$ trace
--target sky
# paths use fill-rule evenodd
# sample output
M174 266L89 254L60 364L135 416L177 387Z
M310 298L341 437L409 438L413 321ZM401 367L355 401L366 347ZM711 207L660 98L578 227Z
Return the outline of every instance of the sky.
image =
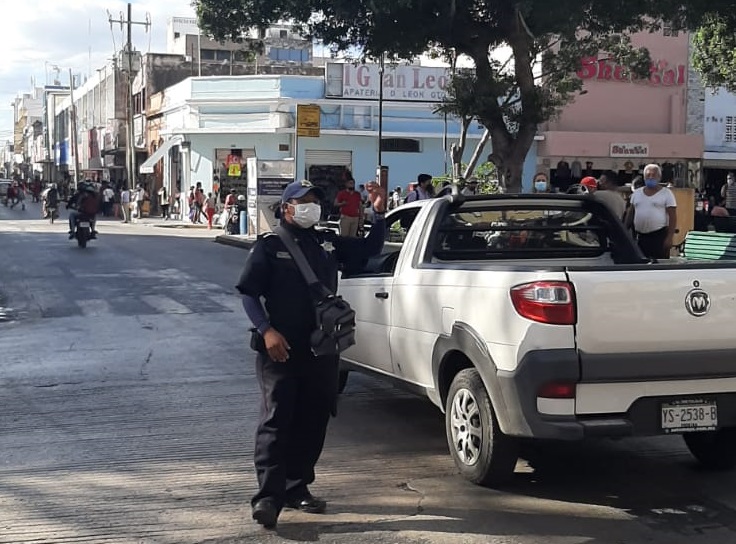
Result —
M68 84L70 67L75 74L81 74L83 78L103 66L124 43L125 35L119 24L113 25L112 30L108 19L108 10L113 19L125 19L127 15L127 2L115 0L0 0L0 20L3 28L0 36L0 143L12 138L13 113L10 104L17 95L30 92L34 77L37 87L52 83L56 75L51 65L59 66L61 83ZM169 17L194 17L191 0L131 0L133 21L145 21L148 14L152 24L149 32L137 24L133 29L133 46L143 52L166 52L166 25Z

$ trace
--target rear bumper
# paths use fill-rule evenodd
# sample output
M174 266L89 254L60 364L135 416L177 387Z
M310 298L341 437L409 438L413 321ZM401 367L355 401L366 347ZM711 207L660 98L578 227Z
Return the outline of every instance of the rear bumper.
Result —
M580 365L577 352L572 350L541 350L528 353L514 372L498 371L496 375L498 387L503 397L503 405L506 413L498 414L500 424L505 433L514 436L541 439L574 441L595 437L651 436L665 434L661 426L661 404L688 399L715 401L718 408L718 427L736 427L736 387L731 380L675 380L664 382L655 382L658 387L649 388L649 394L641 390L622 411L617 413L603 408L598 414L591 410L584 414L554 415L540 413L537 402L537 393L542 385L551 382L571 382L580 383ZM626 383L618 382L617 386L626 387ZM605 399L601 398L601 407L605 406ZM671 387L662 387L666 383Z

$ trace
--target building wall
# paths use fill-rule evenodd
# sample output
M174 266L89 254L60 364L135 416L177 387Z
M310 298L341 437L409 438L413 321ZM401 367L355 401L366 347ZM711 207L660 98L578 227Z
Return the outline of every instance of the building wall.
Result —
M705 143L705 150L711 152L717 152L736 153L736 94L730 93L723 89L719 89L715 91L707 91L705 95L705 121L704 125Z
M622 72L610 63L597 64L589 63L577 73L584 79L585 94L580 96L562 112L558 120L549 123L549 131L592 132L607 132L679 134L685 132L686 108L686 94L688 79L689 51L689 39L687 34L681 33L676 37L666 37L660 32L639 34L633 37L634 44L649 48L652 61L662 68L652 74L652 78L645 82L636 82L617 80L623 78Z

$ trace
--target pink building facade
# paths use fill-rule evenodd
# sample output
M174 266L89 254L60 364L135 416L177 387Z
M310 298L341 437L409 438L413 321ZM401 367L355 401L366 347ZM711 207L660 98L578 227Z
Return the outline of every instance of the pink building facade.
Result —
M539 146L538 163L539 170L549 173L553 182L563 189L584 175L597 176L608 169L616 172L622 182L629 182L647 163L655 162L664 166L666 179L680 186L698 186L704 146L701 114L700 125L692 119L702 107L700 96L691 86L700 84L690 68L689 36L685 33L673 34L661 32L636 35L633 42L649 49L652 60L649 80L631 81L624 68L606 60L603 53L597 58L582 59L578 75L584 82L584 93L565 109L557 119L540 128L541 141ZM571 175L567 178L565 165L569 166Z

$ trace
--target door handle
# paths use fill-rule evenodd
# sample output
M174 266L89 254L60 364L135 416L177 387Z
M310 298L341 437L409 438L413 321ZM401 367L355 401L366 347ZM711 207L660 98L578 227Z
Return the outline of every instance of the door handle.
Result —
M384 291L380 292L377 292L373 295L377 298L380 299L384 299L384 300L389 298L389 293Z

